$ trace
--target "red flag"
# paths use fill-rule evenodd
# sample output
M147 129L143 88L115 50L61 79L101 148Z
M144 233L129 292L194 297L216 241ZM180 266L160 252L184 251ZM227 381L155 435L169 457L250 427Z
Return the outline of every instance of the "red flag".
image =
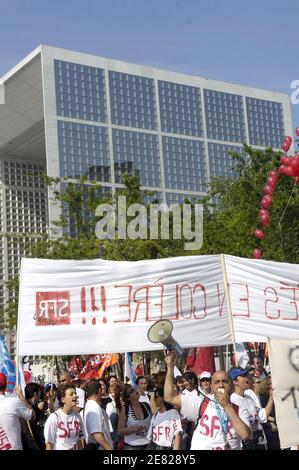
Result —
M71 374L75 375L79 375L83 367L83 365L82 361L80 357L72 357L70 361L69 362L68 369Z
M118 362L118 355L117 353L113 353L111 354L107 354L104 356L106 356L103 362L98 370L98 377L103 377L106 368L110 367Z

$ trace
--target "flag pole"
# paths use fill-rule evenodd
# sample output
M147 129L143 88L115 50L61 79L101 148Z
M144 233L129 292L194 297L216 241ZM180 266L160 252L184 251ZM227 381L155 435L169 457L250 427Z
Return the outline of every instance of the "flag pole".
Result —
M220 258L221 256L221 262L224 281L224 287L226 295L229 321L231 335L234 352L234 361L236 368L238 364L237 362L236 345L236 344L232 312L231 305L230 292L228 280L227 275L225 260L225 255L221 253Z

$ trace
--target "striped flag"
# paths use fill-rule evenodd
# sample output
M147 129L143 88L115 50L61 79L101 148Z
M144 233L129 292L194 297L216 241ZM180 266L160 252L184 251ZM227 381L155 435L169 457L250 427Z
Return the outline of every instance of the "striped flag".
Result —
M16 373L15 366L12 360L11 359L4 341L4 339L2 335L0 335L0 372L1 372L6 376L7 380L7 384L6 393L10 394L14 393L14 389L16 382Z

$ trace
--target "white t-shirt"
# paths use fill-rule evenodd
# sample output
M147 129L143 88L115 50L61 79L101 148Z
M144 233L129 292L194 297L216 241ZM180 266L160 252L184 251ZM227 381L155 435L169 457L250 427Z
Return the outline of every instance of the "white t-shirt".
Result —
M76 403L77 407L81 407L79 408L83 409L85 405L85 393L83 389L76 387L77 402Z
M258 413L258 409L253 399L248 396L241 396L235 393L234 392L231 396L231 400L240 407L242 407L247 413L247 421L249 421L249 426L251 430L251 431L255 431L263 429L262 428L259 417Z
M253 390L249 389L245 390L244 394L246 397L250 397L254 402L258 411L258 415L261 423L266 423L267 421L267 417L266 413L265 408L262 408L262 406L258 396L257 395Z
M108 416L106 412L100 406L95 400L88 400L85 406L84 415L84 422L85 432L87 443L97 444L95 440L92 435L94 433L103 433L107 441L113 449L113 444L111 439L110 430L110 425ZM104 449L101 445L98 449Z
M181 420L178 411L174 409L170 409L165 411L162 413L158 411L152 418L148 432L147 437L148 440L153 442L159 446L172 447L174 438L179 432L182 432Z
M77 441L83 438L83 423L81 417L78 413L74 412L70 414L65 414L61 408L56 411L50 415L45 424L44 433L46 443L54 444L54 450L77 450Z
M203 412L201 417L194 431L191 444L191 450L224 450L225 443L222 430L221 429L220 421L217 413L214 394L213 396L213 401L208 401L207 407ZM181 395L181 412L185 417L191 421L197 421L199 417L200 407L205 397L192 395L188 395ZM231 422L228 420L228 430L227 437L231 450L239 450L241 446L241 439L232 426ZM248 412L235 404L234 409L242 420L248 425ZM219 404L220 412L225 416L223 409ZM231 401L234 405L234 402L231 397Z
M143 402L143 403L145 402L149 404L150 406L150 399L148 393L149 392L145 392L145 394L139 396L139 402Z
M12 450L23 450L21 439L21 428L19 418L22 418L27 421L31 420L32 414L32 410L25 406L22 401L15 397L7 397L0 394L0 448L3 447L9 448Z

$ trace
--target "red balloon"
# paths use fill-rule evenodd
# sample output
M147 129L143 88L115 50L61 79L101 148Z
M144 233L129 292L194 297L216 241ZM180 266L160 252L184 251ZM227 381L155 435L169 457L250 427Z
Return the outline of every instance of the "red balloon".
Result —
M298 126L295 130L295 133L298 138L299 136L299 128Z
M260 215L260 221L263 226L267 226L269 223L269 216L267 214L264 214Z
M272 195L274 191L275 188L271 185L268 185L268 184L264 186L263 192L266 194Z
M276 176L268 174L270 175L267 179L267 184L268 184L274 187L276 186L279 176L275 175ZM280 174L277 171L278 175ZM270 173L272 173L271 171Z
M279 169L279 173L282 174L284 174L284 172L287 167L287 165L283 164L284 165L280 165Z
M31 372L26 370L24 371L23 372L24 378L26 385L31 382L32 378Z
M255 236L259 239L264 239L265 235L263 231L259 229L258 228L255 232Z
M262 257L262 253L260 249L256 248L255 248L252 253L252 256L257 259L261 259Z
M297 176L297 172L299 177L299 158L294 158L290 164L290 166L294 171Z
M285 136L284 139L284 141L290 141L288 142L292 143L292 137L290 136Z
M272 197L268 194L264 196L261 201L261 205L264 209L268 209L270 206L272 202Z
M266 215L268 217L269 217L269 213L268 210L264 209L260 209L259 214L261 215L259 216Z
M286 152L290 149L291 143L288 141L284 141L281 147L284 152Z
M292 177L296 176L296 174L293 167L291 165L287 165L283 170L283 174L287 175L288 176Z

